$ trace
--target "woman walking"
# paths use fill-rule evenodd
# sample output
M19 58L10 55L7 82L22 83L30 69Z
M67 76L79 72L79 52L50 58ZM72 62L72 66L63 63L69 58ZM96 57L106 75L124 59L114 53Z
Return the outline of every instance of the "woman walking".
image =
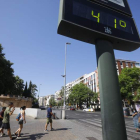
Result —
M21 112L20 110L20 118L18 123L19 125L19 129L13 134L17 136L17 138L20 138L21 137L20 134L23 128L23 120L25 124L26 123L25 114L26 106L24 106L20 108Z
M133 112L132 116L133 116L134 127L136 128L136 132L139 132L140 126L140 121L139 123L140 117L140 113L138 113L134 108Z

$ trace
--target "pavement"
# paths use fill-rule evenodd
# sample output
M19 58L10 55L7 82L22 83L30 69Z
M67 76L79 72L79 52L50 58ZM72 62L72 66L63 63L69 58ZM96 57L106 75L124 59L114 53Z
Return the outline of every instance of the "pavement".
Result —
M48 125L48 132L44 132L45 122L46 124L46 119L33 119L32 117L26 116L27 123L25 124L24 125L21 135L21 140L67 140L102 140L102 132L101 117L101 113L99 112L92 113L84 112L70 111L66 111L66 115L67 119L65 120L58 119L54 120L53 121L53 125L54 131L50 131L50 127ZM135 130L133 124L132 118L125 118L127 131L128 140L140 140L140 133L135 132ZM15 118L16 118L16 115L12 115L10 119L11 125L11 130L13 134L18 128L18 123ZM9 140L9 137L7 136L0 138L0 140Z
M53 120L53 128L55 129L54 131L50 131L50 127L48 127L49 132L44 132L45 122L46 124L46 119L34 119L30 117L26 116L27 123L25 124L24 124L20 139L23 140L60 140L89 140L88 138L91 137L97 138L98 139L93 139L96 140L102 140L101 133L96 132L92 132L94 131L89 129L87 132L87 128L86 128L80 124L75 123L75 121L67 120ZM12 134L18 129L18 123L15 118L16 118L16 115L12 115L10 119L11 130ZM0 140L9 140L9 138L7 135L7 133L5 129L4 132L6 132L6 136L5 137L1 137ZM91 139L90 140L93 140Z

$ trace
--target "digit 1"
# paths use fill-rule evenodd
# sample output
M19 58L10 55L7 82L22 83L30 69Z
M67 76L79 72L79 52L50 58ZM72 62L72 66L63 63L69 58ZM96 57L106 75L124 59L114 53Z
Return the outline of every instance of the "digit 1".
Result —
M120 22L120 26L124 28L126 27L126 22L121 20L118 22ZM124 25L122 25L123 22Z
M93 17L97 18L97 22L99 23L100 19L100 14L99 12L97 17L96 15L95 17L94 12L92 9L92 13L91 13Z
M114 19L115 25L114 24L115 28L117 28L116 19Z

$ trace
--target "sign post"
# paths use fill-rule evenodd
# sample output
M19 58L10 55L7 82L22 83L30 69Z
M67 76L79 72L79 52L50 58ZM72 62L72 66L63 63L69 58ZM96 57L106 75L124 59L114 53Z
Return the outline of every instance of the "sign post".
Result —
M100 98L101 102L102 124L103 140L127 140L127 137L125 125L123 113L121 98L117 73L114 53L113 49L124 51L133 51L140 47L140 39L139 34L127 2L127 0L60 0L60 6L58 28L58 34L59 34L92 44L95 44L96 48L97 61L98 69L99 80Z
M96 47L97 63L98 67L99 83L100 95L102 123L102 128L103 140L127 140L126 130L125 125L123 114L122 104L121 100L121 96L119 86L118 78L116 68L115 58L113 48L113 44L105 40L97 40L95 45Z

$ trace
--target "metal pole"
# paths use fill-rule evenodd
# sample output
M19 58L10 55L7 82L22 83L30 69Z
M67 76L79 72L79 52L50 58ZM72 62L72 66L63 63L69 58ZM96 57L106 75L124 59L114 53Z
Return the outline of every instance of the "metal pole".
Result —
M117 73L115 59L113 48L113 44L108 41L104 40L97 40L95 45L96 47L97 62L98 68L99 81L100 97L101 104L102 124L102 128L103 140L127 140L127 138L125 124L123 113L121 97L119 86L118 78Z
M64 75L65 75L64 82L64 110L65 108L65 99L66 87L66 59L67 47L67 42L65 45L65 62Z

